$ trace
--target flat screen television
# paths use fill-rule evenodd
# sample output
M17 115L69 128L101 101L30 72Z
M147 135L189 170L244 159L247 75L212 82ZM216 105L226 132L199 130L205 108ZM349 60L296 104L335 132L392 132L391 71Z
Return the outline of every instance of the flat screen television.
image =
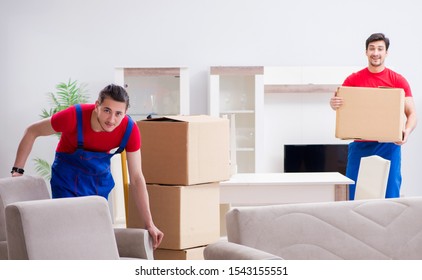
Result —
M346 171L348 148L348 144L307 144L303 145L284 145L284 172L338 172L345 175Z

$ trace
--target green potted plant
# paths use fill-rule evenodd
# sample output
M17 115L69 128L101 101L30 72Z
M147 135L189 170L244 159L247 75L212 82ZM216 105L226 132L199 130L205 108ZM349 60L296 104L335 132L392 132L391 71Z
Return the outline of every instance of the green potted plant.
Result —
M40 115L41 118L49 118L54 114L71 106L77 104L81 103L85 103L88 101L88 97L86 94L86 84L80 84L76 81L69 80L68 82L62 82L56 85L56 92L49 92L48 95L51 104L51 108L47 109L42 109L42 113ZM51 164L45 160L40 158L35 158L35 169L37 173L45 179L49 181L51 178ZM60 134L57 134L57 137L60 138Z

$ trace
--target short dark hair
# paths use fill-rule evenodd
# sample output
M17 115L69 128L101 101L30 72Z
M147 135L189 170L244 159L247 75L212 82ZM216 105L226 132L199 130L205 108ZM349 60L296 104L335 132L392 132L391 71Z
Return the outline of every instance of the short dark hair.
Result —
M388 38L382 33L374 33L369 36L366 41L366 50L367 50L370 43L372 42L379 41L383 41L385 42L386 50L390 49L389 48L390 42L389 38Z
M100 91L99 95L98 100L100 104L103 102L106 97L109 97L116 101L126 103L126 109L129 108L129 96L126 90L122 87L114 84L110 84Z

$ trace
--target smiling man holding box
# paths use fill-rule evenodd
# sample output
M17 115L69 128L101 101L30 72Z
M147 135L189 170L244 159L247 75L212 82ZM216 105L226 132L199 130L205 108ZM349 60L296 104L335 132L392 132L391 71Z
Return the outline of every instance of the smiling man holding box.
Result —
M366 42L366 54L369 66L347 77L342 86L345 87L380 88L386 88L403 89L404 93L404 112L406 119L401 140L393 142L382 142L372 139L357 139L353 142L349 144L349 151L346 175L348 177L356 182L361 158L366 156L377 155L391 161L390 172L387 185L386 198L400 197L400 188L402 179L401 174L401 145L407 142L409 136L416 126L417 120L415 108L411 90L407 81L404 77L388 68L385 67L384 61L388 54L389 40L383 33L376 33L369 36ZM330 105L335 111L348 103L343 97L338 96L336 91L335 96L330 99ZM354 199L355 189L355 185L350 185L350 199ZM377 104L372 104L376 108ZM368 118L367 122L372 122Z

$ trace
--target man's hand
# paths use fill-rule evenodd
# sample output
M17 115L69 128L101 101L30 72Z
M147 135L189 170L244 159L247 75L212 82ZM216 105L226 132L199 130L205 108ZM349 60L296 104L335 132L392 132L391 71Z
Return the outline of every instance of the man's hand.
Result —
M13 172L12 175L12 177L19 177L24 175L22 174L17 172Z
M337 110L339 108L343 105L343 98L341 97L335 96L330 99L330 105L333 110Z
M163 232L161 232L154 224L153 226L147 227L147 229L152 238L153 242L153 246L154 250L158 248L158 247L162 241L164 236Z
M409 129L405 129L403 132L403 140L401 141L395 142L395 144L400 145L402 145L406 143L411 132L411 130Z

